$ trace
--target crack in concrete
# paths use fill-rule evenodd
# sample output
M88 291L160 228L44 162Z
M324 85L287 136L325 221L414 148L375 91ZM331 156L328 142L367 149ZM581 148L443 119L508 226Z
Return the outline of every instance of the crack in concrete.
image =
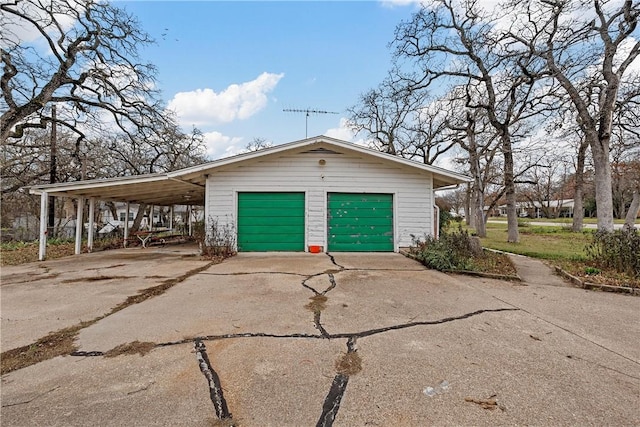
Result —
M336 417L349 380L349 375L342 373L337 373L333 380L329 391L324 401L323 405L322 412L316 425L316 427L331 427ZM354 353L357 351L356 346L356 340L354 337L350 337L347 341L347 353Z
M6 404L4 404L0 407L4 408L28 404L56 390L62 386L56 386L49 390L39 394L32 398L28 400L14 403Z
M335 265L341 269L345 270L345 267L337 263L334 256L331 253L327 252L326 253L326 254L334 265Z
M69 354L70 356L87 357L93 357L104 356L105 352L101 351L75 351Z
M207 380L210 393L210 397L214 407L216 415L219 420L232 420L232 415L229 411L226 400L225 400L219 377L215 371L211 366L206 350L206 347L202 341L203 340L195 340L195 346L196 356L201 371Z
M517 308L499 308L497 309L483 309L457 316L454 316L431 321L424 321L410 322L402 324L352 333L331 334L329 338L352 338L350 337L361 338L366 337L394 330L399 330L419 326L435 325L466 319L484 313L492 313L510 311L521 311Z
M333 289L337 286L334 275L332 273L328 273L328 277L331 284L328 288L324 290L321 294L324 295Z
M422 326L436 325L465 319L485 313L491 313L509 311L520 311L520 309L514 308L501 308L497 309L483 309L457 316L444 318L431 321L424 321L412 322L358 332L333 334L329 334L325 336L318 334L294 333L290 334L279 334L260 332L251 332L228 334L210 335L187 338L180 340L170 341L156 344L156 347L166 347L185 344L189 344L199 341L213 341L226 339L247 338L307 339L339 339L343 338L352 339L362 338L394 330L399 330L413 327ZM97 351L74 351L68 355L75 356L102 356L105 352Z
M314 325L324 338L329 338L330 334L325 329L321 322L321 311L325 309L325 304L328 298L324 295L333 289L337 286L335 279L334 274L340 271L328 270L325 272L307 277L302 283L304 287L311 290L315 294L311 303L307 304L306 308L310 308L314 313ZM327 274L329 279L330 285L324 291L320 292L305 283L305 282L313 277L316 277Z
M290 275L308 277L307 275L300 273L287 272L271 271L261 271L257 272L240 272L224 273L206 272L200 273L204 275L221 276L239 276L248 275L265 274L269 274ZM319 273L315 275L320 275L324 273Z
M155 384L155 381L152 381L147 385L133 391L128 392L127 395L131 395L144 391L148 390L151 386Z
M347 375L337 374L334 378L329 391L324 401L322 413L315 427L330 427L332 426L339 409L340 403L347 386L349 378Z
M320 316L321 318L321 312L320 310L316 310L315 312L314 310L314 322L315 326L320 332L323 338L329 339L330 335L326 330L321 323Z

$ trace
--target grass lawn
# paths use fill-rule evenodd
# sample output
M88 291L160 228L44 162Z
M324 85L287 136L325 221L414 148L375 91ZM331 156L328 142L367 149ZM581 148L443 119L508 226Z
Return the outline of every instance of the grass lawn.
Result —
M481 239L483 246L508 252L539 258L551 260L561 259L576 260L586 260L585 248L592 239L593 230L586 230L581 233L572 233L567 228L556 226L531 226L519 227L520 237L520 243L508 243L506 224L487 223L487 237Z
M520 243L507 243L507 227L505 223L487 223L487 237L480 239L483 247L519 254L546 260L551 265L559 266L573 275L594 283L618 286L625 286L640 287L640 278L636 278L610 270L599 268L595 262L589 259L586 250L587 245L591 243L594 230L585 230L581 233L572 233L568 227L552 226L533 226L521 221L519 229Z
M572 224L574 219L570 218L527 218L518 218L519 222L538 222L555 223ZM489 220L493 222L498 221L506 223L508 219L505 217L490 217ZM583 221L584 224L597 224L597 218L584 218ZM623 219L614 219L614 224L624 224L625 220Z

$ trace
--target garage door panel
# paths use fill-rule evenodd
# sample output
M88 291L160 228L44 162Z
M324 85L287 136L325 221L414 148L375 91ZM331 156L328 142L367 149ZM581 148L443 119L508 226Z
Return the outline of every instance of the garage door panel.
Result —
M328 193L328 247L330 251L394 251L393 234L393 196L388 194L336 193Z
M305 236L305 200L304 193L238 193L238 250L243 251L303 251Z
M266 200L262 201L256 200L244 201L238 206L242 209L248 209L251 211L269 211L275 208L275 209L282 210L286 213L287 210L291 210L304 209L304 200L300 201L296 200L280 199L275 200Z
M250 244L259 243L278 243L295 244L305 237L304 235L284 234L273 233L271 234L261 234L252 236L251 240L245 242Z
M246 227L283 226L304 226L304 217L287 217L283 216L279 217L270 217L267 215L263 215L261 216L256 216L250 217L250 223L243 222L242 227ZM238 228L240 232L240 227L238 227ZM245 216L245 221L247 218Z
M348 216L337 217L333 216L332 221L332 225L343 226L357 226L361 224L365 224L369 226L384 226L389 224L392 219L392 214L387 216L383 217L368 216L370 217L362 216L354 219Z
M336 233L336 239L341 239L344 241L348 241L348 239L362 239L366 238L370 239L375 238L379 238L381 241L388 240L393 237L393 233L391 231L385 232L380 232L379 227L372 226L366 225L358 226L345 227L341 228L340 233Z

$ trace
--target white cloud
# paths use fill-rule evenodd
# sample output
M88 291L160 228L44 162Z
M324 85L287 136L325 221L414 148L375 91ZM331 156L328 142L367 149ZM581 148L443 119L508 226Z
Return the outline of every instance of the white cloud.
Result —
M243 141L243 137L232 137L226 136L221 133L216 131L208 132L203 134L206 147L206 153L207 157L213 160L231 156L238 154L244 151Z
M355 144L367 147L369 145L365 139L359 138L357 139L354 133L348 126L348 119L344 117L340 119L340 123L338 127L329 129L323 134L326 136L346 141L351 142Z
M421 2L421 0L381 0L380 3L383 7L390 8L401 7L415 5L419 6Z
M174 111L182 124L199 126L230 122L238 119L242 120L252 116L265 107L268 102L267 93L272 91L284 75L283 73L277 74L264 72L254 80L238 84L232 84L218 94L211 88L199 89L188 92L178 92L168 104L168 108Z

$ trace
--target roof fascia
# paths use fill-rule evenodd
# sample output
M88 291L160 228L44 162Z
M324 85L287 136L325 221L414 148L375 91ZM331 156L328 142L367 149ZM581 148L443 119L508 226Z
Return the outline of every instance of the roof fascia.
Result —
M140 183L158 182L170 179L166 174L155 174L153 175L144 175L128 177L121 177L95 180L81 181L70 183L65 183L47 184L32 186L28 187L30 194L34 194L38 195L44 192L52 194L55 192L72 191L77 191L89 188L100 188L121 185L130 185Z

